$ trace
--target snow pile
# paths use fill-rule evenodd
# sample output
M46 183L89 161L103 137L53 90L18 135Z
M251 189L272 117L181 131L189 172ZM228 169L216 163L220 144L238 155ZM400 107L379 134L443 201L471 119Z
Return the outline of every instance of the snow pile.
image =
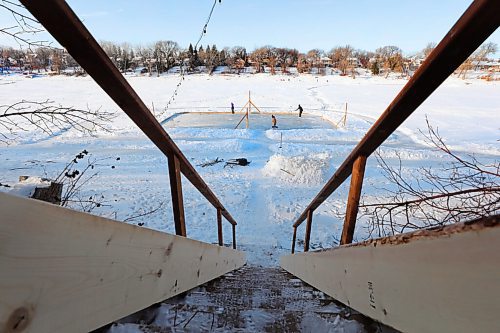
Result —
M307 156L296 156L290 157L276 154L271 156L269 160L264 167L262 171L264 176L278 179L283 182L306 185L318 185L324 183L327 179L327 172L330 166L330 157L325 153L320 153Z
M43 178L39 177L29 176L15 184L10 188L8 192L13 195L24 197L30 197L34 194L35 188L50 187L50 180Z

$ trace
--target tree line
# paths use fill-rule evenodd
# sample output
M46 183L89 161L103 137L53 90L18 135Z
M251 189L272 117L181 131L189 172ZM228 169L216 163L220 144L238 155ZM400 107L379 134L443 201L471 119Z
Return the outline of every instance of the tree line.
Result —
M219 66L226 66L231 72L241 72L247 67L252 67L257 74L263 72L267 69L272 75L279 71L289 73L291 68L296 68L297 73L321 73L326 68L334 68L342 75L355 75L355 68L363 68L368 69L375 75L382 73L386 75L393 72L406 74L417 67L430 53L435 47L435 43L430 43L419 52L411 56L404 56L401 48L393 45L384 46L372 51L357 49L349 45L335 47L328 51L313 49L301 54L297 49L274 47L270 45L259 47L249 53L243 46L227 47L219 50L215 44L195 48L190 44L188 48L181 48L177 42L161 40L146 46L134 46L128 43L116 43L103 40L100 45L118 69L123 72L140 70L144 73L158 74L166 72L177 66L188 72L204 71L210 73ZM30 48L23 50L0 46L0 68L15 67L25 70L37 70L44 69L59 73L63 70L69 68L79 68L75 60L64 50L44 47ZM498 50L496 43L485 43L459 68L461 73L478 66L479 62L485 60Z

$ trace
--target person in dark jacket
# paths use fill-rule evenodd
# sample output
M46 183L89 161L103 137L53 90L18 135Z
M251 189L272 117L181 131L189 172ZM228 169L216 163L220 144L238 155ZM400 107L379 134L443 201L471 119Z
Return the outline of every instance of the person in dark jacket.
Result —
M296 112L298 109L299 113L299 117L301 117L303 110L303 109L299 103L297 110L296 108Z
M277 125L277 120L275 116L274 115L270 116L272 117L272 128L274 129L278 128Z
M231 102L231 110L232 114L236 113L234 111L234 104L235 103Z

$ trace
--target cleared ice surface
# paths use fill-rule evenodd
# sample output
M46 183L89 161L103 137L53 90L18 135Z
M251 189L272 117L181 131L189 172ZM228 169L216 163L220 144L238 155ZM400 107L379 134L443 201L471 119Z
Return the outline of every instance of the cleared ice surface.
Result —
M206 128L217 128L234 129L243 117L243 114L205 113L180 113L172 116L163 122L163 125L168 128L197 128L201 127ZM335 128L334 124L320 116L310 115L303 114L300 118L296 115L291 115L276 114L277 123L278 129L282 130L295 129L330 129ZM271 128L271 113L257 114L252 113L249 117L249 128L262 130ZM242 129L246 127L244 119L240 124L238 128Z

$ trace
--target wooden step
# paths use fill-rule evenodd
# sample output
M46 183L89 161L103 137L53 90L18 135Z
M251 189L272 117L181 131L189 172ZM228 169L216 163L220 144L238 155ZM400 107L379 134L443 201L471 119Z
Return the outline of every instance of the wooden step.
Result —
M387 328L381 328L379 324L351 309L337 302L332 298L308 285L280 268L246 266L191 290L183 295L175 297L143 312L122 320L109 328L109 333L129 332L133 329L139 332L168 332L175 331L204 332L208 331L219 332L324 332L332 331L347 332L395 332Z

